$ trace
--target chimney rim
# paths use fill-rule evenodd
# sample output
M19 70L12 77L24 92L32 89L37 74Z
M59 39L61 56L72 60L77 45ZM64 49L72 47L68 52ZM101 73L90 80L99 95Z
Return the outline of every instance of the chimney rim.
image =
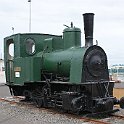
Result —
M81 14L84 15L96 15L93 13L83 13L85 14Z

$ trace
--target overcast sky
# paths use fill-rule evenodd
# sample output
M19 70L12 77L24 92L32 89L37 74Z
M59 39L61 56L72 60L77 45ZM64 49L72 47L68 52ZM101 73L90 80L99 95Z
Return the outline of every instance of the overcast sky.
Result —
M95 14L94 21L94 43L95 45L95 40L98 40L98 44L106 51L108 58L109 65L118 64L124 64L124 0L31 0L32 10L32 33L46 33L53 34L62 35L63 29L65 28L62 24L70 25L71 21L74 23L74 26L81 28L82 32L82 43L84 46L84 40L83 19L82 14L85 13L93 13ZM0 42L2 47L0 49L0 53L3 53L3 38L7 36L12 35L12 27L14 27L14 33L28 33L29 31L29 4L28 0L0 0Z

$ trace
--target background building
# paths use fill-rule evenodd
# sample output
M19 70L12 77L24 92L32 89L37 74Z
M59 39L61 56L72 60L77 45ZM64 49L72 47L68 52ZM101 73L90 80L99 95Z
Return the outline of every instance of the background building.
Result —
M117 81L120 82L124 82L124 65L122 64L118 64L120 65L115 65L111 66L110 70L109 71L110 76L111 80Z
M5 77L4 64L4 60L2 59L0 59L0 84L3 83L5 83L6 82Z
M2 59L0 59L0 71L4 71L4 60Z

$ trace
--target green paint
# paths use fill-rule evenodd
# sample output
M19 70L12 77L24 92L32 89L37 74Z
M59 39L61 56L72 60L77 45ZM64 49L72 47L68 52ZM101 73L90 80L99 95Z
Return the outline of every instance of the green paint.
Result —
M4 39L4 50L5 56L4 54L5 66L6 78L9 85L24 85L24 83L29 82L34 82L41 81L42 77L41 76L41 72L43 71L47 71L48 73L59 74L60 76L64 76L69 78L69 82L72 83L81 83L82 77L83 63L83 59L87 48L83 47L81 49L81 30L78 28L72 27L70 27L63 30L63 36L52 35L48 34L35 34L31 33L27 34L16 34L11 36ZM30 46L26 46L28 42L27 43L27 39L31 39L35 45L35 49L33 53L29 54L27 49L28 47L30 51L30 47L33 44L29 44ZM14 43L14 58L10 57L8 48L11 43ZM13 65L6 64L12 61Z

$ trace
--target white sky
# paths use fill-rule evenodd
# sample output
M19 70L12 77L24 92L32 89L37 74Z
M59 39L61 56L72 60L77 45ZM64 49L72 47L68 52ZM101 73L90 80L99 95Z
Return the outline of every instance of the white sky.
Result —
M32 3L32 33L48 33L53 34L62 35L63 29L66 28L62 25L65 24L70 26L71 20L74 24L74 26L81 28L82 32L82 43L84 46L84 40L83 19L82 14L85 13L95 13L94 22L94 41L98 39L99 46L101 46L105 51L107 53L109 65L118 64L124 64L124 0L32 0L31 5ZM0 48L0 53L3 53L3 38L12 34L12 27L14 27L14 33L24 33L29 31L29 4L28 0L0 0L0 43L2 44Z

